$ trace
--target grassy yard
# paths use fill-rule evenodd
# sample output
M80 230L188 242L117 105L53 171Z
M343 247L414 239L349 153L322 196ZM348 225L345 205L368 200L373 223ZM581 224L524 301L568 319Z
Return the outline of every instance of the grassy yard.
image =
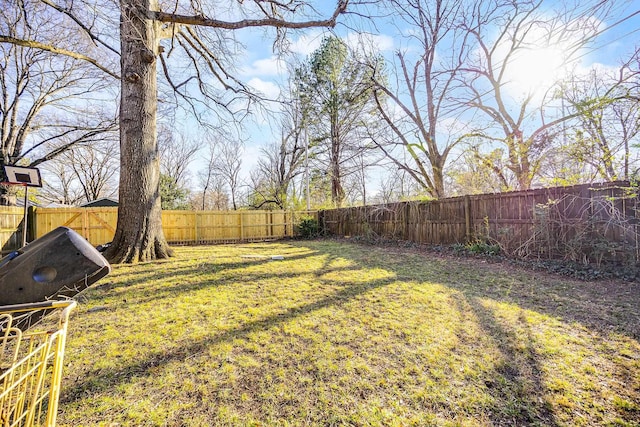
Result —
M376 247L329 240L178 248L175 259L133 266L117 266L113 274L85 293L71 323L59 417L59 425L278 426L319 425L379 426L602 425L639 426L640 422L640 285L617 282L582 282L473 259L454 259L409 249ZM271 260L271 255L282 255L284 260Z

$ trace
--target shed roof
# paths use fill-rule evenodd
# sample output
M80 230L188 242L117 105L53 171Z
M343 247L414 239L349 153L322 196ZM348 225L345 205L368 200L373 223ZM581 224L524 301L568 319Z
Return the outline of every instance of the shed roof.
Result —
M101 198L96 200L82 204L80 207L117 207L118 205L118 201L108 198Z

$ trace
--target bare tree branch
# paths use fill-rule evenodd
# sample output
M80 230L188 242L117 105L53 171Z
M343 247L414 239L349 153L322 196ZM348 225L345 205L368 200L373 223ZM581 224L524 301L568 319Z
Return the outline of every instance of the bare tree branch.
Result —
M0 35L0 43L8 43L25 47L38 49L58 54L85 61L95 66L115 79L119 80L120 76L102 65L96 60L85 55L43 43L33 40L20 39L4 35Z
M58 5L49 0L39 0L43 3L64 14L74 21L94 42L94 43L99 44L118 55L119 55L119 51L104 41L93 33L90 28L87 27L72 11L68 9Z
M149 17L161 22L174 23L211 27L233 30L252 27L272 27L279 28L298 29L316 27L334 27L338 16L346 11L349 0L340 0L339 4L330 18L323 20L317 20L294 22L279 18L271 17L260 19L247 19L234 22L219 20L208 18L203 15L195 15L189 16L158 11L149 11Z

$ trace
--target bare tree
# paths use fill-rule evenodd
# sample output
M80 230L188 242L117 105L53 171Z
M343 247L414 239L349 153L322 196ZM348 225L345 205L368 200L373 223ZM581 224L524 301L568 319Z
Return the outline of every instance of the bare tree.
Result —
M230 192L232 209L237 211L238 205L240 182L240 173L242 162L242 157L243 147L240 141L234 140L219 140L211 149L211 155L216 157L213 163L214 171L225 183L228 187Z
M389 4L395 16L405 22L413 30L406 33L407 48L396 53L397 63L395 81L375 72L372 77L375 87L375 99L379 114L391 130L389 137L372 138L377 146L396 166L411 176L428 195L437 198L445 196L444 172L447 160L452 149L461 142L460 131L450 130L440 131L447 120L455 120L458 102L451 100L457 87L457 78L468 48L466 43L467 31L458 26L458 22L465 10L463 0L418 0L410 2L391 0Z
M162 5L168 9L162 10L156 0L120 0L120 43L119 50L111 45L109 35L116 32L116 25L106 30L97 24L112 25L107 14L96 20L83 20L87 15L111 7L108 2L92 2L88 0L62 6L51 0L41 0L54 10L73 21L77 26L97 48L119 55L121 73L95 59L90 49L80 53L77 46L62 43L58 40L37 40L0 34L0 42L24 46L83 60L111 76L121 76L121 94L119 123L121 163L118 223L113 243L105 254L113 262L135 262L171 256L171 251L162 232L159 187L160 178L156 128L157 112L157 68L162 69L169 85L181 99L190 103L197 114L193 93L188 90L195 86L206 105L236 113L237 99L220 97L220 93L232 93L244 99L251 99L244 86L224 64L233 61L223 48L233 31L245 28L276 28L281 38L285 29L334 26L338 16L346 10L348 0L341 0L334 12L328 19L295 19L315 11L306 0L283 2L272 0L255 0L238 4L232 1L228 4L193 2ZM192 72L185 80L178 81L171 76L168 58L173 52L181 63L190 63ZM209 91L214 86L206 84L205 73L217 80L217 91ZM161 46L160 41L164 36L169 42Z
M637 85L640 80L640 50L636 49L630 59L622 63L618 69L607 72L595 67L583 78L577 76L563 85L562 94L567 109L572 109L578 113L575 125L563 139L563 151L571 156L578 163L594 171L594 177L606 180L631 179L633 162L632 149L639 143L640 129L640 104L637 98L638 94Z
M215 153L211 147L216 142L209 142L209 155L207 159L207 163L205 169L198 172L198 175L202 190L201 195L201 202L202 210L210 210L211 203L206 203L211 199L210 191L215 193L218 190L222 190L222 182L215 169Z
M543 95L532 89L516 97L508 90L513 89L512 80L519 70L513 70L519 57L530 55L541 46L546 47L564 45L562 62L559 66L566 65L579 56L581 51L597 33L599 19L605 15L610 5L606 1L587 8L578 4L562 4L563 10L542 10L543 0L525 0L513 1L493 0L475 3L472 13L466 15L462 27L468 32L473 48L467 58L467 64L459 79L467 88L466 104L486 118L485 125L477 129L476 136L480 135L485 145L493 148L487 149L480 145L472 145L471 148L481 163L496 173L505 188L529 189L540 172L544 161L558 135L559 125L575 117L577 113L552 117L548 116L549 95L554 95L552 90ZM497 26L497 35L492 34ZM494 149L497 144L502 150Z
M251 192L251 206L257 209L263 209L267 207L274 207L278 209L284 209L291 206L290 193L295 189L294 180L304 173L305 156L308 142L305 131L304 114L300 101L296 96L292 96L287 100L282 101L283 109L280 116L281 136L280 141L269 144L261 149L261 155L258 160L256 168L251 174L252 187Z
M201 146L200 142L189 141L182 135L175 135L169 125L161 125L159 130L158 141L160 160L160 187L161 205L162 209L177 210L189 208L189 200L190 189L188 183L191 175L190 166Z
M252 206L257 209L261 209L267 206L272 206L278 209L285 209L288 205L289 195L293 180L304 172L304 152L305 148L298 134L289 133L283 136L281 142L271 144L261 150L261 155L258 161L257 168L252 174L253 188L253 199Z
M43 164L43 176L44 186L38 190L38 198L43 201L53 204L58 204L71 206L80 203L84 200L84 194L81 187L78 184L77 178L69 166L64 162L54 160Z
M107 140L99 143L94 143L89 146L82 145L76 146L71 150L64 153L61 160L68 164L73 172L83 190L84 198L88 202L105 197L114 197L117 193L117 186L115 180L118 173L118 154L117 145L112 141Z
M398 168L392 164L380 180L377 192L373 197L374 203L387 204L409 199L419 195L419 185L410 175L406 170Z
M58 156L50 160L43 165L45 186L39 191L39 197L52 203L58 203L71 205L95 200L100 198L117 196L118 156L118 145L114 139L106 139L88 144L77 144Z
M47 12L48 7L38 2L24 1L8 3L0 13L0 175L5 174L2 165L20 164L34 167L57 156L76 145L99 140L116 129L114 111L108 111L109 97L105 82L83 61L42 49L34 40L72 39L74 35L66 30L63 19L57 19ZM7 188L1 187L0 203L7 204L14 201L5 197Z
M367 204L368 198L367 186L368 180L368 169L373 165L371 160L366 156L366 152L362 151L354 159L352 173L348 176L345 185L348 203L352 205L360 204L364 206Z
M202 209L205 210L207 204L211 205L211 201L214 200L214 205L219 205L223 198L218 193L223 192L225 187L229 190L232 210L236 210L238 206L240 179L240 172L242 164L242 156L243 148L242 143L236 140L232 139L227 135L222 135L218 134L209 138L208 145L208 154L205 168L198 173L199 178L202 188L201 197L198 198L202 204Z
M158 141L160 156L160 170L161 174L168 176L178 185L183 186L190 175L190 166L202 145L199 141L189 141L182 135L175 135L168 126L162 126L159 132Z
M229 196L224 189L224 183L218 179L210 183L206 191L192 195L191 202L191 209L195 210L212 211L224 211L229 210Z

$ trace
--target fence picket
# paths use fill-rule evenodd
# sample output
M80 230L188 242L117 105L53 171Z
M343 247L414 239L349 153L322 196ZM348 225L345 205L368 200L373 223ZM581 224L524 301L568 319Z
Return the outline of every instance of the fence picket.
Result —
M499 245L508 254L526 257L558 258L581 262L615 261L625 263L640 261L638 222L640 203L629 182L620 181L602 184L590 184L491 194L471 195L426 202L409 202L328 210L321 213L327 232L338 235L363 235L428 244L464 244L476 240Z
M407 202L327 210L319 212L267 211L163 211L162 220L166 239L173 244L197 244L274 239L295 236L295 225L302 216L314 216L326 231L338 235L362 235L432 244L466 243L476 239L499 244L506 252L519 256L564 258L576 261L603 261L640 262L640 199L627 181L492 194L471 195L426 202ZM113 237L117 222L117 208L35 208L30 220L34 230L32 238L38 238L60 225L66 225L82 234L93 245L109 242ZM0 209L0 236L3 254L21 246L22 208L8 207Z
M163 230L169 244L190 244L263 240L294 236L295 225L302 215L311 215L317 217L317 212L251 211L162 211ZM33 238L38 238L59 226L64 225L73 229L82 235L94 246L112 241L117 223L117 208L103 208L36 208L34 212L35 230ZM0 217L4 222L0 224L0 236L4 242L3 252L17 249L13 235L18 233L22 218L22 208L0 210ZM7 228L1 227L6 223Z

